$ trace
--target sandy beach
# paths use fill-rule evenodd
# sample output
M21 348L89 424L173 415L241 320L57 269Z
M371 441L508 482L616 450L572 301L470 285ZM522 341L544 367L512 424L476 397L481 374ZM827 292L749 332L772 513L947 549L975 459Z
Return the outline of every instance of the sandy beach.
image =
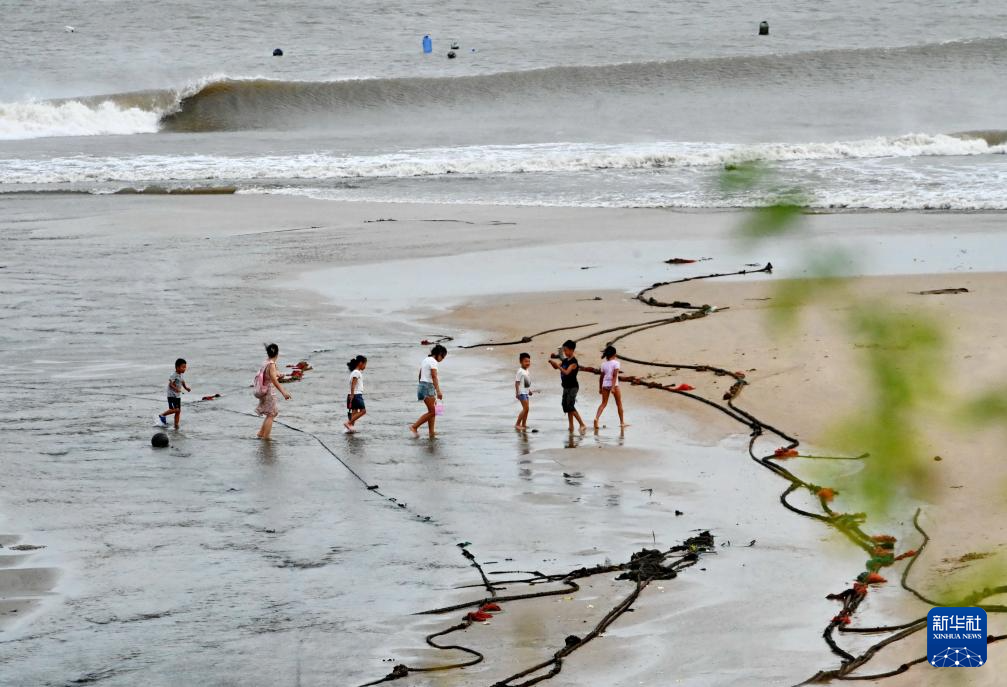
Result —
M0 80L0 687L385 687L789 687L857 681L887 687L998 685L1007 653L1007 562L1002 448L1007 417L1007 126L1004 0L918 4L856 0L821 3L734 0L511 2L322 2L53 0L5 4ZM605 346L618 347L626 420L612 404L595 424ZM579 388L549 365L565 339L578 340ZM439 358L440 404L430 399L431 356ZM566 414L576 390L583 431ZM284 375L268 397L261 373Z
M1 487L0 654L15 686L100 678L107 684L231 684L365 684L400 663L422 667L460 658L425 647L423 636L458 622L463 612L421 617L412 613L479 599L478 576L457 547L464 542L487 571L536 570L549 574L625 561L639 549L671 547L704 529L714 534L715 550L672 580L655 583L598 639L572 654L552 685L654 684L655 674L685 685L795 684L839 663L820 636L840 605L824 597L848 587L863 568L863 553L830 527L784 510L778 499L785 482L747 458L748 428L686 397L629 385L625 393L631 427L620 435L610 414L598 435L568 437L547 357L564 338L669 315L632 299L637 291L656 282L774 262L774 274L699 281L658 289L656 297L718 306L709 316L641 332L616 344L627 356L745 371L748 383L736 403L819 452L828 452L831 421L862 401L857 342L829 324L840 303L812 306L793 335L776 336L765 320L780 281L805 276L801 255L822 245L843 245L859 256L849 288L857 298L884 296L900 308L920 308L942 319L951 340L947 394L967 396L1007 377L998 349L1004 276L991 270L1007 249L1000 214L879 214L809 215L802 234L752 250L733 238L740 213L341 203L241 195L225 197L3 197L3 231L11 248L3 259L5 372L19 404L4 411L8 457ZM917 506L932 540L912 572L914 586L936 596L1003 556L996 433L939 430L936 421L926 443L936 456L933 493L908 495L870 530L894 533L907 548L919 541L910 520ZM484 652L486 661L442 678L454 684L491 684L551 655L568 636L584 633L633 588L609 573L584 580L581 592L510 604L493 620L447 638ZM270 446L256 442L248 387L264 340L278 339L284 364L307 358L314 368L281 409L283 422ZM404 428L417 414L414 371L431 338L453 336L444 369L447 410L437 442L411 441ZM220 400L186 404L182 428L166 452L150 450L151 418L160 407L167 360L186 355L195 397L222 392ZM900 562L862 604L853 622L865 626L907 622L928 610L896 584ZM358 436L340 432L345 359L368 354L369 413ZM519 348L534 354L533 434L514 433L513 368ZM859 467L794 460L786 467L840 490L835 508L855 509L844 483ZM916 635L879 655L863 672L891 670L925 652ZM660 381L691 384L699 395L719 399L729 380L706 373L675 372ZM590 322L517 346L465 349L457 347ZM941 672L918 666L886 684L940 684ZM593 416L592 376L583 375L581 413ZM607 339L601 334L580 344L585 365ZM877 638L841 635L845 647L863 651ZM921 296L912 292L961 286L969 293ZM670 257L710 257L692 265L665 265ZM441 678L416 674L409 684L442 684ZM1003 632L1003 621L991 613L991 632Z

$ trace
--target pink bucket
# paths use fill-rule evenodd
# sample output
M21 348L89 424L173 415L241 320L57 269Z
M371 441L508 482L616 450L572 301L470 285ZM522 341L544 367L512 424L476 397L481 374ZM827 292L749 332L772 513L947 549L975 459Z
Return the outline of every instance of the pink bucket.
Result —
M444 405L441 403L437 403L435 406L435 415L438 416L442 416L444 413Z

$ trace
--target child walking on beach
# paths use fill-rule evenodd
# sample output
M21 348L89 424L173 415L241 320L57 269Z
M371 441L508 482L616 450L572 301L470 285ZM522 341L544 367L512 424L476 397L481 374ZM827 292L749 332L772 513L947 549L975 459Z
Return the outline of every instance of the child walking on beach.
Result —
M422 361L419 373L417 396L418 400L424 403L427 411L422 415L410 426L410 430L414 436L418 436L418 430L423 424L427 424L430 439L435 437L436 405L436 400L443 400L443 395L439 384L438 365L447 356L447 348L439 344L434 346L429 355Z
M278 414L277 402L273 392L274 386L282 394L285 400L290 400L291 396L280 383L276 366L276 362L279 352L277 344L271 343L265 346L267 357L255 379L253 389L253 393L259 402L255 410L256 414L264 417L264 421L256 437L265 440L270 439L271 429L275 418Z
M358 354L354 359L350 360L347 364L350 374L350 384L347 399L348 421L343 424L348 433L356 432L355 423L367 413L363 394L364 390L363 373L367 365L367 357Z
M619 382L620 363L617 357L617 349L609 344L605 349L602 355L603 361L599 378L599 392L601 396L601 402L598 408L594 422L594 429L598 431L601 416L607 405L610 395L614 397L620 422L620 427L624 428L628 426L625 422Z
M517 400L521 403L521 408L514 428L519 431L527 430L527 423L530 407L530 396L532 395L529 369L531 365L531 357L529 353L524 352L519 355L519 367L516 373L515 382L515 393Z
M158 426L167 427L167 415L174 415L174 429L179 430L181 411L181 396L183 392L191 392L191 388L186 383L183 376L187 369L187 363L185 359L180 358L175 361L175 372L170 376L168 384L167 393L168 410L157 416Z
M549 360L550 365L555 369L559 370L561 375L562 397L562 411L567 414L569 425L569 431L572 435L574 429L574 419L578 422L581 433L586 432L586 425L576 409L576 400L579 389L577 378L579 366L575 356L576 342L568 339L562 346L562 356L559 361L553 359Z

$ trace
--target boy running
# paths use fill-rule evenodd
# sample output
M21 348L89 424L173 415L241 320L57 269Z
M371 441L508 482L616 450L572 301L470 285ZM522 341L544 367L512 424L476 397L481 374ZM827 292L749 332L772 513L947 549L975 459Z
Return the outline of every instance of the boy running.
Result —
M167 393L168 410L158 416L158 424L163 427L168 427L166 415L174 415L174 429L179 429L181 410L181 396L183 392L191 392L191 388L186 383L183 376L187 369L187 363L185 359L180 358L175 361L175 372L170 376L168 384Z

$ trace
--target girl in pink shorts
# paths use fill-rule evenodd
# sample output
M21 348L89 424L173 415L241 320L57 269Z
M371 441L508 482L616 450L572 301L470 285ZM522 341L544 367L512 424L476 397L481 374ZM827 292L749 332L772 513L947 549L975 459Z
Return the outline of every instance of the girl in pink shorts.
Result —
M599 382L599 392L601 396L601 402L596 414L594 425L595 430L599 429L600 418L607 405L610 396L614 397L620 421L620 427L624 428L630 426L625 422L619 382L620 362L617 357L616 347L609 345L605 349L602 355L603 360Z

